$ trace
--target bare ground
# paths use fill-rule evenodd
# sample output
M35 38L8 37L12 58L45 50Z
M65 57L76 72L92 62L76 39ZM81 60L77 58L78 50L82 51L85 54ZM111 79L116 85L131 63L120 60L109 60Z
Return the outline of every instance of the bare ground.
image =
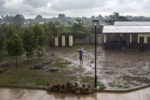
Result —
M107 89L119 89L132 88L138 86L140 86L150 84L150 71L148 67L146 66L149 62L150 64L150 53L149 51L145 51L127 50L122 50L124 51L118 50L113 50L105 51L100 47L98 47L97 52L97 69L98 81L104 83ZM63 49L58 48L56 49L51 49L50 52L64 59L68 60L73 63L72 64L70 70L72 70L74 72L73 74L78 77L78 81L81 81L82 77L94 77L94 48L85 48L86 50L86 52L83 57L84 63L81 67L79 64L78 53L77 54L76 49L68 48L61 48Z

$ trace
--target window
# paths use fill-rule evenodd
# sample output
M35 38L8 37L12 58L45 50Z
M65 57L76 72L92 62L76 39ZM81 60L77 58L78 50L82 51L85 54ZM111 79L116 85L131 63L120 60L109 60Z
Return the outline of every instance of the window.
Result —
M147 43L150 43L150 37L147 37Z

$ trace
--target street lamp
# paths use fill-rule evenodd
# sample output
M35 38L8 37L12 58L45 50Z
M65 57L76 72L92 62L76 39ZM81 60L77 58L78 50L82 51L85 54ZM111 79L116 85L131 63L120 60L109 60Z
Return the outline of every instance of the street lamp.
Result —
M97 88L97 65L96 67L97 63L96 64L97 56L96 58L97 55L97 35L96 37L97 33L96 35L97 29L97 25L98 27L99 21L98 20L94 20L92 21L95 28L95 76L94 80L95 88Z

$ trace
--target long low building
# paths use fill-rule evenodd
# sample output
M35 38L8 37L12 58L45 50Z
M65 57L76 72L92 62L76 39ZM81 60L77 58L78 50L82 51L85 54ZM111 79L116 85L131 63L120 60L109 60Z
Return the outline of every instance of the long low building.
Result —
M107 25L103 27L104 40L103 43L104 41L104 46L106 49L117 48L127 48L144 49L150 49L150 22L133 22L129 21L131 22L115 22L114 25Z

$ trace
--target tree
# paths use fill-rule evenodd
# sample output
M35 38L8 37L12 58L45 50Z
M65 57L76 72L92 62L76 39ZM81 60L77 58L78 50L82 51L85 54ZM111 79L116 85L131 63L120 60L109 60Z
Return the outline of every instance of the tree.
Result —
M3 16L2 19L5 25L6 24L13 24L13 16L11 16L5 15L7 16Z
M11 37L10 37L8 41L7 39L7 51L10 56L16 56L16 68L18 65L18 61L17 60L18 56L22 54L23 52L23 44L22 40L17 33L13 33Z
M6 40L6 36L5 32L6 30L6 26L5 25L1 25L0 28L0 55L4 50L6 45L5 44Z
M5 46L5 36L3 32L0 32L0 55L3 50L4 50Z
M115 21L129 21L129 19L128 18L124 16L119 16L121 15L117 12L115 12L111 15L110 15L108 19L104 21L109 24L114 24Z
M19 24L20 25L24 24L24 20L25 20L24 16L20 14L16 14L18 15L14 16L13 20L15 25Z
M79 39L77 38L82 39L89 35L85 27L82 23L74 23L71 28L71 32L74 36L75 39Z
M24 49L26 53L26 55L28 58L28 64L29 62L29 57L33 54L35 47L34 34L34 33L31 29L27 28L28 29L24 29L26 30L24 31L22 36L23 40L23 45L24 43L23 47L24 45Z
M7 27L7 28L5 32L6 34L6 38L9 39L9 37L10 37L15 33L17 32L14 26L10 25L8 26Z
M46 43L47 41L47 45L52 44L53 40L54 40L54 36L57 32L57 30L55 24L52 22L48 23L46 23L43 25L46 35L47 39ZM46 47L46 49L47 49L47 48Z
M38 22L43 21L43 17L41 15L37 15L35 18L36 22Z
M35 24L35 27L34 25L33 29L35 36L35 38L36 46L39 51L42 51L42 47L46 44L47 38L47 36L46 36L44 28L40 25L39 24Z

